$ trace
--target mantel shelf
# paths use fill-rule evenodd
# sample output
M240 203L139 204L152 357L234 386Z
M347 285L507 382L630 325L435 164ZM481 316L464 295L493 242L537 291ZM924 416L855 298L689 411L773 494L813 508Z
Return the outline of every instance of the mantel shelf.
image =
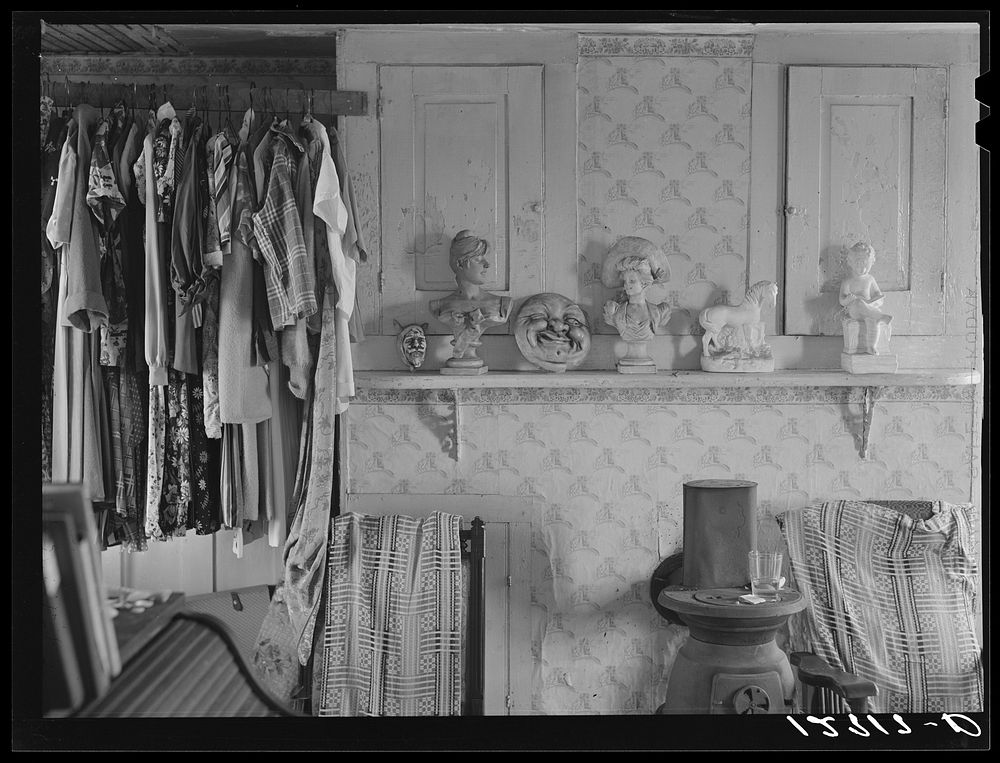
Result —
M912 369L892 374L850 374L837 370L785 370L766 373L713 373L698 371L663 371L653 374L579 371L560 374L543 372L497 371L478 376L442 375L438 372L366 371L355 373L357 403L363 404L444 404L451 427L444 446L459 461L462 453L461 410L466 405L523 403L546 404L592 403L597 404L633 403L644 404L849 404L861 407L858 438L861 458L867 458L870 435L877 402L967 402L973 400L982 375L976 370L944 369Z
M851 374L836 370L783 370L766 373L713 373L698 371L661 371L655 374L621 374L614 372L573 371L564 373L494 371L478 376L458 376L442 375L436 372L364 371L354 373L357 390L422 390L546 388L620 389L721 388L857 387L910 387L975 385L981 383L981 374L974 370L950 369L912 369L890 374Z

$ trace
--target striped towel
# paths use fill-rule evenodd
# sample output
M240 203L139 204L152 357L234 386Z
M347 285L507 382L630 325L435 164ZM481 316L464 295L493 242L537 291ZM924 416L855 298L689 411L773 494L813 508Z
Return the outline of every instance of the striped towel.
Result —
M400 516L377 517L350 512L333 519L328 557L328 592L323 648L322 693L319 716L419 716L460 715L461 708L462 575L458 516L438 513L423 519Z
M879 713L981 712L984 689L980 649L974 629L975 594L977 569L973 551L972 506L933 502L930 515L924 520L874 504L857 501L833 501L776 516L787 543L796 587L811 601L806 617L813 651L834 667L873 681L880 691L872 700L872 711Z

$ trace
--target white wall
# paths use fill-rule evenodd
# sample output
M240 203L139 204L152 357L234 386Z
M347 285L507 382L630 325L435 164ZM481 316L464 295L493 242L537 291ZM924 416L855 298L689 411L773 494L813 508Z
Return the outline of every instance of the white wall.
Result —
M662 405L583 397L572 404L544 389L536 397L473 389L464 395L463 454L458 461L441 452L432 410L406 394L361 395L347 416L349 492L356 493L460 494L473 503L481 494L540 495L545 508L532 521L533 711L558 713L651 712L663 698L664 682L679 641L648 604L648 578L658 559L680 548L681 482L698 477L747 477L758 482L763 517L820 497L921 498L981 502L980 432L982 385L971 392L938 387L935 399L900 398L878 405L872 455L862 463L844 426L857 417L857 406L834 400L699 399L694 390ZM755 29L752 69L749 278L783 281L785 75L788 65L936 65L948 69L947 246L946 334L939 337L899 337L892 340L902 368L982 368L982 334L979 301L979 199L973 80L978 73L978 35L968 27L928 30L873 31ZM338 70L342 87L376 89L379 63L542 63L545 67L545 289L578 297L576 34L555 32L348 32L343 37ZM345 120L352 178L373 201L364 221L374 255L366 276L372 280L381 259L399 255L378 250L379 125L376 116ZM772 344L778 368L837 368L842 344L840 337L782 336L781 309L772 318ZM354 348L357 369L402 370L392 336L372 336ZM656 340L649 346L660 369L693 368L697 336ZM530 370L510 336L485 336L481 352L493 370ZM597 335L584 369L613 369L616 337ZM448 336L430 336L428 368L437 369L449 355ZM361 308L370 323L380 307L373 279Z
M754 31L752 93L749 277L783 280L783 250L785 78L788 65L931 65L947 67L949 83L947 186L947 233L946 334L938 337L897 337L893 345L901 368L979 367L982 349L978 275L979 247L978 151L973 138L978 111L973 82L979 71L979 32L971 25L935 25L932 31L910 25L895 33L885 24L875 30L823 31L762 25ZM545 261L544 288L574 297L579 295L577 214L576 119L577 34L573 32L481 32L433 30L384 32L346 31L338 48L338 78L343 88L366 89L377 98L377 69L380 64L480 64L533 63L544 65ZM349 165L365 209L360 213L372 250L369 264L361 269L359 298L368 329L375 332L374 318L379 312L378 272L382 258L395 255L381 252L378 201L380 170L378 117L374 113L364 118L345 118ZM781 336L781 303L770 319L777 334L770 338L778 368L838 368L841 340L836 337ZM660 368L697 368L697 336L682 336L651 343L650 350ZM391 337L372 336L354 348L357 369L403 369ZM512 336L484 336L482 354L494 369L531 370L518 352ZM592 350L582 369L611 369L618 341L607 335L595 337ZM430 336L427 368L438 368L450 354L449 336ZM711 24L699 32L712 34Z

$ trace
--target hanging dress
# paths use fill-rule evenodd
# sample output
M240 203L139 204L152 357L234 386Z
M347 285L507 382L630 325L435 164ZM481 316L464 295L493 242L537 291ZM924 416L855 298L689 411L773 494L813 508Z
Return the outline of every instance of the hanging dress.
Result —
M64 167L74 173L65 179L71 189L62 200L66 208L56 204L52 229L55 238L63 241L57 309L57 330L53 379L53 431L52 478L54 482L80 482L92 501L101 502L113 494L113 472L110 463L110 439L99 367L99 328L107 319L107 309L100 285L100 256L93 222L86 200L90 174L91 148L100 112L84 103L75 109L69 141L75 143L74 158L60 163L60 179Z
M234 544L237 554L242 554L242 545L254 536L246 539L244 531L253 531L252 522L258 517L260 502L257 437L257 425L272 416L268 371L254 362L254 345L252 223L252 190L246 144L241 144L236 153L229 182L233 191L230 254L225 255L220 288L219 317L219 395L220 417L223 424L223 522L235 529Z
M117 366L105 369L105 375L118 374L117 397L119 405L120 443L123 466L117 476L116 491L116 510L111 524L125 551L140 551L146 548L143 524L145 504L148 422L148 370L144 360L143 329L144 254L141 227L144 211L139 201L131 171L142 144L142 136L137 125L130 119L123 120L112 156L112 165L125 205L118 218L119 238L125 286L127 313L125 345Z
M43 109L43 127L47 128L47 135L43 136L41 162L42 217L41 222L42 280L41 286L42 340L41 442L42 482L51 482L53 381L56 327L56 302L58 295L59 270L58 265L59 252L55 249L46 232L52 215L58 190L59 166L68 130L67 119L57 114L47 117Z
M206 292L207 278L214 280L215 273L207 274L202 258L205 245L208 196L205 155L206 125L197 116L188 118L186 127L187 145L177 160L182 169L181 178L177 185L171 246L172 256L171 262L174 293L178 308L178 322L183 317L190 318L191 338L195 343L193 355L189 360L197 372L201 355L199 339L202 332L198 325ZM187 514L187 526L200 534L211 534L219 528L218 443L210 443L205 430L203 386L199 373L185 373L185 389L187 396L188 457L190 504Z

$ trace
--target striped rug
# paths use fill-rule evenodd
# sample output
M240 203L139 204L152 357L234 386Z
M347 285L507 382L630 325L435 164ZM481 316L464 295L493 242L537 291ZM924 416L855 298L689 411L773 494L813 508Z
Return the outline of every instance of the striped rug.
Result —
M460 715L461 708L462 575L458 516L438 513L423 519L400 516L370 516L350 512L333 520L328 551L326 612L323 645L322 695L319 716L421 716Z
M973 555L972 506L935 502L927 519L920 519L874 504L855 501L833 501L776 516L788 546L795 586L811 601L806 613L812 650L834 666L875 682L880 692L872 700L872 712L883 713L975 712L982 709L984 687L980 648L975 634L974 621L977 566Z

